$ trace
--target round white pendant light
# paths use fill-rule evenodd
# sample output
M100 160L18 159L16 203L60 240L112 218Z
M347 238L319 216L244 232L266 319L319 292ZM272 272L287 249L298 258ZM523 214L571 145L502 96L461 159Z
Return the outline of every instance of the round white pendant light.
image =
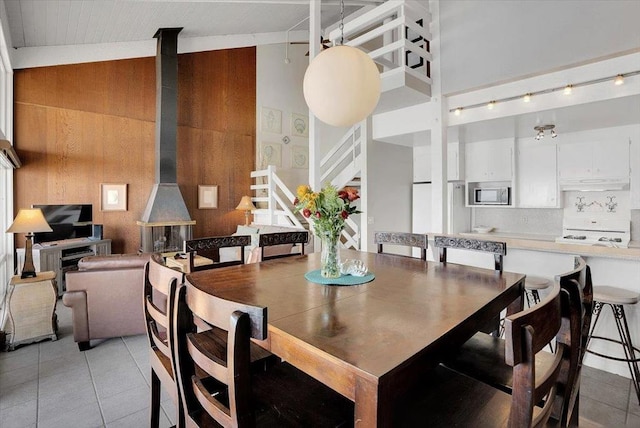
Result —
M380 96L380 73L373 60L365 53L354 47L340 45L326 49L313 59L305 74L303 84L303 91L306 102L309 108L318 119L330 125L341 127L350 126L361 121L374 111Z

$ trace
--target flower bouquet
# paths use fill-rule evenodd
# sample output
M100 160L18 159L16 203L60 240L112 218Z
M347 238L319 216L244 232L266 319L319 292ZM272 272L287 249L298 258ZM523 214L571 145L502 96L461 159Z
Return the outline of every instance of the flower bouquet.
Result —
M314 235L320 238L322 244L321 267L321 276L328 278L340 278L340 262L338 248L341 233L345 226L345 220L352 214L361 213L351 204L359 198L358 189L347 187L341 190L330 184L326 184L319 192L313 192L309 185L300 185L297 189L297 196L294 202L296 212L301 212L304 217L310 220Z

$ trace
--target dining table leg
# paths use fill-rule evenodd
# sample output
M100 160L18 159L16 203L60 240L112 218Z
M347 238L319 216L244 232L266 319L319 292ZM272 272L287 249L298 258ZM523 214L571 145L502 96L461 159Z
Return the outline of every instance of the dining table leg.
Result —
M388 383L380 379L380 383L358 377L355 384L355 416L354 425L359 428L380 427L392 427L393 398L390 393L391 389Z

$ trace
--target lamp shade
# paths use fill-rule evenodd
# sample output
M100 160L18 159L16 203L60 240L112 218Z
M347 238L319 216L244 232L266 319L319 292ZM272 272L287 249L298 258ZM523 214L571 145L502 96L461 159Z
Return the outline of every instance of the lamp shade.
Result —
M41 209L37 208L35 209L20 209L12 225L7 229L7 233L21 233L44 232L51 232L52 230L44 217Z
M325 50L315 57L307 69L303 81L303 91L306 102L309 108L317 118L330 125L343 127L352 125L361 121L373 112L379 100L381 83L379 70L372 59L359 49L349 46L339 45Z
M252 202L250 196L243 196L240 202L236 208L236 210L242 210L246 211L251 210L255 210L256 208Z

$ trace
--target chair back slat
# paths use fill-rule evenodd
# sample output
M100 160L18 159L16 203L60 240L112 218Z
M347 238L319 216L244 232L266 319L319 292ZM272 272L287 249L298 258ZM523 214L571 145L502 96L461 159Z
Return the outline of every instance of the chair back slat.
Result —
M550 341L557 335L561 328L563 315L567 315L570 305L568 292L560 289L559 284L555 284L549 295L538 305L505 318L505 362L513 367L513 378L512 405L510 411L508 426L512 428L526 426L541 426L547 421L552 411L557 391L557 381L561 368L562 358L566 345L558 342L556 357L551 365L545 368L546 372L537 378L544 379L536 384L535 362L536 354ZM545 402L541 412L534 417L533 407L544 398Z
M494 255L494 270L498 272L503 272L503 261L504 257L507 253L507 246L506 242L475 239L445 236L434 236L434 246L439 249L439 259L441 263L447 263L447 249L449 248L476 251L491 253Z
M184 279L184 274L180 272L165 266L164 261L161 255L156 253L151 256L149 261L145 266L144 294L143 303L145 312L147 333L149 341L150 347L158 347L160 351L169 358L171 357L168 347L164 342L166 341L167 332L167 328L170 322L170 305L172 305L173 294L178 283L182 283ZM157 346L159 342L163 346ZM164 332L165 337L161 337Z
M305 255L305 250L304 245L309 242L309 232L301 230L299 231L285 232L265 233L259 235L259 244L261 255L261 260L263 261L277 258L288 257L298 255ZM288 244L300 246L300 251L298 252L274 255L269 255L265 254L265 248L278 245L286 245Z
M193 272L210 269L243 264L245 263L245 255L244 248L251 245L251 237L247 235L228 236L205 237L185 241L184 248L184 252L188 253L189 267L189 272ZM225 248L231 248L236 246L239 250L238 259L222 262L220 262L220 249ZM206 257L214 261L214 263L200 266L195 266L196 255Z
M563 392L557 396L552 415L554 419L560 421L561 426L568 426L573 414L578 393L581 374L582 361L584 357L591 319L593 304L593 288L590 269L582 257L576 257L574 270L555 276L555 282L569 294L571 303L571 319L567 322L564 318L561 330L556 339L558 343L566 344L566 351L563 357L563 368L559 377L559 382L563 387Z
M377 246L377 253L385 253L382 246L385 244L418 248L421 250L421 259L425 261L427 260L428 237L426 234L422 234L399 232L374 232L374 242Z
M165 266L163 257L157 253L151 255L150 259L145 266L143 289L143 305L145 316L145 324L150 350L149 354L152 379L159 379L176 404L176 411L177 425L181 426L184 422L184 415L179 404L180 400L174 368L175 355L173 345L173 329L171 324L175 306L175 295L178 285L184 282L184 273ZM152 381L151 394L151 420L150 425L156 425L160 410L160 398L159 383Z
M175 333L174 338L176 357L175 367L185 410L188 415L195 415L203 409L220 424L224 426L246 426L255 424L251 403L250 346L252 336L264 339L266 335L266 308L237 303L215 297L201 291L187 283L178 289L176 297L176 307L172 327ZM216 328L223 330L228 334L223 340L224 346L220 347L206 348L211 336L207 337L207 332L197 332L194 321L196 317ZM255 327L264 325L264 332ZM217 350L217 355L212 354Z

